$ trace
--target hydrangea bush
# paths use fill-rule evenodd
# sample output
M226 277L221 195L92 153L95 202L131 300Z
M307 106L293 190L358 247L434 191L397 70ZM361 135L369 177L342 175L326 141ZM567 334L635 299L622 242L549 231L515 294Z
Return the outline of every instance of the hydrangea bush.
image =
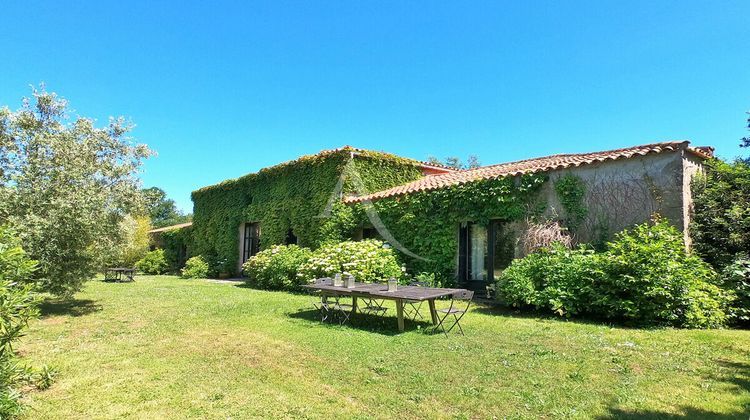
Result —
M405 268L400 264L395 251L378 240L370 239L361 241L348 241L324 245L314 252L309 260L300 267L298 275L301 280L308 281L316 278L333 276L337 273L348 273L353 275L358 282L371 282L382 281L392 278L401 279L405 278Z
M248 278L247 283L254 287L275 290L296 290L300 284L307 282L297 275L300 267L310 259L312 253L309 249L293 245L277 245L258 253L247 261L243 266L243 272Z

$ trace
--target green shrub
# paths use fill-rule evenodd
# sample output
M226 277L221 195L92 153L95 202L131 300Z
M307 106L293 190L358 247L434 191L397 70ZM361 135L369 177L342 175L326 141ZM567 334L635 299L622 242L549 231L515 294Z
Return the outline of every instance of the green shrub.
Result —
M550 247L541 249L522 259L514 261L504 272L496 287L497 299L502 303L509 306L524 307L531 306L536 308L549 310L561 316L570 316L588 312L591 304L597 300L597 291L595 284L602 276L599 256L590 249L583 247L571 250L562 244L554 244Z
M146 274L158 275L166 272L169 266L163 249L157 249L149 252L140 260L135 264L137 269Z
M643 224L617 234L604 252L598 253L586 248L569 250L559 244L515 261L506 269L496 285L498 300L506 305L532 307L566 316L585 315L644 325L668 325L692 328L708 328L723 326L727 319L726 311L731 295L717 286L717 276L710 266L696 256L687 253L684 247L682 233L663 220L655 220L653 225Z
M300 267L310 259L312 253L309 249L300 247L296 245L278 245L258 253L247 261L243 266L243 272L248 278L248 283L254 287L275 290L293 290L306 281L297 276Z
M750 248L750 163L740 160L730 163L716 159L708 162L705 174L695 178L692 184L694 203L694 214L690 228L696 252L720 272L740 254L747 253Z
M21 386L32 383L34 374L32 370L19 364L12 345L22 336L30 319L35 318L38 314L39 295L34 291L33 286L29 281L36 267L36 263L30 259L20 245L20 241L10 233L7 229L0 227L0 418L12 417L18 414L21 409L18 399L20 395L18 390Z
M361 241L348 241L337 243L327 244L314 251L310 259L300 267L298 275L302 280L308 281L315 278L323 277L345 272L353 275L357 281L364 282L384 281L392 277L400 279L404 278L404 268L400 265L395 252L392 248L386 247L382 241L370 239Z
M725 289L734 293L735 300L732 303L730 310L730 316L732 321L745 326L750 325L750 258L744 256L740 256L732 263L725 268L722 274L722 285Z
M714 270L697 256L685 251L683 234L664 220L656 219L653 225L646 224L638 225L631 231L624 231L616 235L614 241L610 242L604 255L607 266L603 287L617 293L607 293L604 305L605 315L620 317L640 323L656 323L693 328L716 327L725 323L726 315L722 309L728 305L728 296L717 286L718 278Z
M181 271L181 278L205 278L208 276L210 268L208 263L200 256L195 256L190 258L186 262L185 267Z

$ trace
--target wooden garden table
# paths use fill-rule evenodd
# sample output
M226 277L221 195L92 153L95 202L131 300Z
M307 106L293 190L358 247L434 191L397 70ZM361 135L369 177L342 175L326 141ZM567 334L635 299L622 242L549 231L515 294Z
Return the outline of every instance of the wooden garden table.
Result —
M438 288L415 286L405 286L399 285L396 291L388 292L387 284L377 283L363 283L355 282L354 287L350 288L342 286L333 286L333 281L329 280L323 283L316 283L301 286L309 290L320 291L323 295L336 296L348 296L352 297L352 313L356 312L357 306L357 298L362 297L375 298L395 301L396 305L397 319L399 331L404 331L404 323L403 306L406 301L427 301L429 306L432 323L437 326L438 318L435 306L435 300L442 297L450 296L463 289Z

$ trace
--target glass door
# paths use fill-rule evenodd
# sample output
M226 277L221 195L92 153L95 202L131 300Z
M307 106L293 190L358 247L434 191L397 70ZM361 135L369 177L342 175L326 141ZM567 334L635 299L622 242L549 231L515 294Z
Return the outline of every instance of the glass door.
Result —
M515 255L515 235L503 221L493 220L487 227L472 222L468 222L461 226L459 232L459 281L463 283L491 282L498 278L504 269L510 265Z
M260 239L260 234L259 227L258 223L245 223L244 229L243 242L243 263L247 261L250 257L255 255L259 251Z

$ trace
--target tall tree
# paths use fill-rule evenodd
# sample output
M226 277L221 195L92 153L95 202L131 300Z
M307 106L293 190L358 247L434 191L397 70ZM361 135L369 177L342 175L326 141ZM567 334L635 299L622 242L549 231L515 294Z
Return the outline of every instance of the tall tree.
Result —
M33 99L24 99L20 109L12 111L5 107L0 110L0 224L8 223L19 233L30 256L40 263L34 277L44 290L61 295L67 295L79 290L83 282L93 276L102 266L122 240L121 223L127 214L141 213L142 199L137 172L142 163L151 153L147 146L135 144L128 134L133 126L122 118L111 118L104 128L96 128L92 119L69 115L66 101L55 94L46 92L43 87L33 90Z
M162 227L186 222L191 220L192 216L184 214L178 210L173 199L168 199L165 191L157 187L153 187L142 190L145 203L145 208L154 227Z

